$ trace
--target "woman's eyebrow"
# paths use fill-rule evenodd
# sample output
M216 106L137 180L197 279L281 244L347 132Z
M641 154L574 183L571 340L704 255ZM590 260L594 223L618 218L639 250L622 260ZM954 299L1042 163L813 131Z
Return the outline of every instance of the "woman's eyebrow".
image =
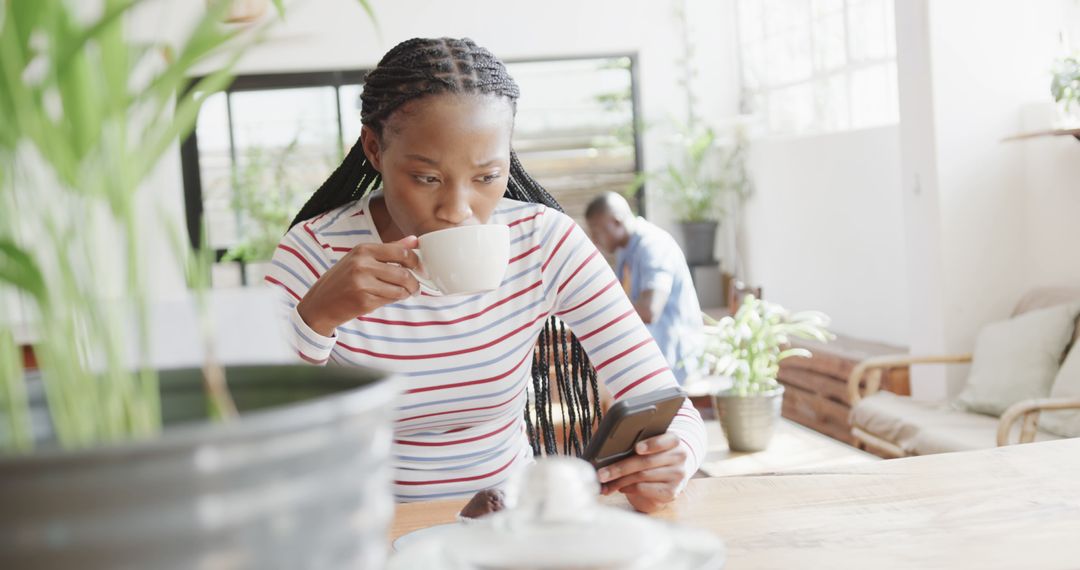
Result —
M485 168L494 165L499 162L506 159L500 157L496 157L482 163L477 163L475 166L478 168Z
M429 164L433 166L438 166L439 162L433 159L422 155L416 154L407 154L406 157L407 158L415 160Z

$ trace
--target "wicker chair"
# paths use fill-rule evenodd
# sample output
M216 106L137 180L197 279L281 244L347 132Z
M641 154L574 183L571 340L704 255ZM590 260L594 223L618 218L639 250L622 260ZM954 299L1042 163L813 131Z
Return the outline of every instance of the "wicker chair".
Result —
M892 368L916 365L943 365L971 363L972 354L930 356L893 355L870 358L857 365L849 376L847 389L852 407L850 418L852 435L864 447L869 446L885 456L900 457L987 447L1008 445L1016 424L1020 423L1018 443L1056 439L1060 437L1037 429L1040 412L1048 410L1080 410L1080 398L1048 398L1025 400L1013 404L998 418L959 411L951 408L947 402L924 402L880 390L883 373ZM1013 315L1080 299L1080 290L1066 289L1040 289L1027 294L1016 308ZM1080 322L1072 346L1080 346Z

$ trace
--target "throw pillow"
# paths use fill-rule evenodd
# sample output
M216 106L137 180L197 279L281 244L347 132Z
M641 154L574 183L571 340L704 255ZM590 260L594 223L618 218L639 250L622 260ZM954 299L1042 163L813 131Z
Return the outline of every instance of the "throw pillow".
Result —
M1058 373L1054 381L1050 394L1051 398L1061 398L1080 399L1080 350L1079 345L1074 345ZM1039 425L1040 429L1064 437L1080 437L1080 410L1071 410L1067 411L1047 411L1040 414Z
M1024 313L1011 319L986 326L978 335L967 385L953 405L965 411L998 416L1012 404L1025 399L1047 397L1059 368L1061 356L1073 335L1076 317L1080 310L1080 304L1072 303Z

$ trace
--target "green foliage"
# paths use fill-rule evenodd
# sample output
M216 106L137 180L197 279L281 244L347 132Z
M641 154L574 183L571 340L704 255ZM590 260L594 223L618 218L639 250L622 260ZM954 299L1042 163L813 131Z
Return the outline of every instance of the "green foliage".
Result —
M3 425L0 425L0 449L9 449L19 451L31 449L33 441L31 433L26 388L22 378L22 359L11 331L0 329L0 380L0 410L9 410L3 418Z
M140 354L148 355L145 272L140 266L142 237L135 204L137 186L168 149L191 128L202 98L191 95L172 108L193 67L237 39L237 32L224 29L219 23L227 2L212 3L175 60L162 66L163 46L134 46L125 38L124 19L140 0L106 0L101 16L89 22L76 16L69 2L58 0L4 2L0 44L0 169L6 174L0 190L0 285L24 294L32 303L38 339L35 349L46 383L45 388L60 443L71 448L126 437L145 437L161 429L156 377L147 364L130 371L126 356L129 321L135 317ZM4 398L1 414L13 423L27 418L17 367L1 370ZM100 259L110 246L120 251L120 277L110 280L108 262ZM1 323L3 349L9 356L15 341L9 323ZM226 84L232 77L226 67L203 87ZM26 441L13 441L15 449L24 449ZM147 69L158 69L145 80ZM13 426L9 433L24 433Z
M653 181L662 195L671 205L679 220L687 222L722 221L727 213L727 201L730 195L742 200L748 197L753 189L746 162L749 145L748 139L742 129L736 129L731 143L719 144L717 132L708 127L683 127L678 138L678 154L665 170L639 177L635 182L634 190L647 181Z
M1070 108L1073 103L1080 103L1080 55L1074 55L1059 59L1055 64L1050 90L1056 102L1064 103L1066 109Z
M223 261L259 262L270 260L282 236L287 231L293 215L310 189L290 175L289 168L294 159L299 139L295 139L276 155L270 149L256 148L246 151L244 166L237 171L233 186L233 207L241 214L243 239L226 252Z
M733 377L733 394L745 396L769 391L779 386L776 380L780 361L790 357L810 357L810 351L790 347L790 338L814 339L825 343L835 337L827 330L829 319L825 314L814 311L790 313L781 306L747 295L734 316L724 317L719 321L710 320L706 333L705 364L712 373Z
M152 435L162 429L156 375L146 362L133 372L127 359L129 323L134 321L138 354L149 355L145 268L140 263L145 228L136 212L136 190L166 152L191 131L203 101L232 82L234 65L244 51L262 39L266 27L232 28L221 21L231 1L213 0L181 45L136 45L128 39L124 20L141 0L104 0L104 9L96 19L81 18L68 0L0 0L0 273L0 294L21 293L31 302L36 340L35 348L57 437L64 447L81 447L105 441ZM29 445L25 389L11 322L0 322L0 424L0 449L25 450ZM224 62L189 90L184 90L196 67L213 56ZM118 271L113 271L112 249L119 251ZM155 228L169 220L151 220ZM359 2L371 14L367 0Z
M41 311L47 310L47 301L45 281L43 276L32 256L9 238L0 237L0 283L7 283L21 292L29 295L35 299Z

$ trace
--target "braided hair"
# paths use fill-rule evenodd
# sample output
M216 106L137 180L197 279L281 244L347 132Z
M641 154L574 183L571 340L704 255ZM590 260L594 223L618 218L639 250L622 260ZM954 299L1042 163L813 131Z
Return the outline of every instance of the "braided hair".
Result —
M361 123L381 137L387 121L397 110L410 101L442 93L495 95L508 99L515 112L519 89L502 62L470 39L435 39L415 38L400 43L385 54L376 67L366 75L361 96ZM561 442L564 453L580 456L592 433L593 424L601 415L597 376L577 338L567 331L564 323L553 317L543 327L533 354L532 368L534 407L526 406L525 417L528 436L534 455L556 454L558 441L554 428L556 407L563 425ZM368 160L358 138L340 165L308 200L293 220L294 225L359 199L381 183L381 175ZM562 208L551 195L524 170L515 152L511 149L509 181L504 196L519 201L541 204L561 212ZM558 407L552 400L552 374L563 405Z

